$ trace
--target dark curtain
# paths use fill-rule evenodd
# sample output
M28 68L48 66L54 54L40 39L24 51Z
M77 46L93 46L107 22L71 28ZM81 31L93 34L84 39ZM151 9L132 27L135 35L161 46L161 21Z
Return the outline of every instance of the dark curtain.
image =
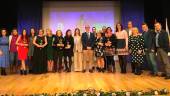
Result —
M1 4L0 7L0 14L1 12L0 19L0 29L3 28L7 29L8 35L10 34L12 29L15 28L17 28L17 2L14 0L1 0L0 3Z
M42 0L19 0L18 5L18 21L17 26L18 24L18 29L19 33L21 33L23 28L25 28L26 29L29 34L30 32L30 28L32 28L32 27L36 29L37 31L40 27L41 29L42 21Z
M125 28L127 28L127 25L128 21L132 21L133 22L133 26L138 27L141 32L141 25L144 21L144 1L142 0L121 0L121 21Z

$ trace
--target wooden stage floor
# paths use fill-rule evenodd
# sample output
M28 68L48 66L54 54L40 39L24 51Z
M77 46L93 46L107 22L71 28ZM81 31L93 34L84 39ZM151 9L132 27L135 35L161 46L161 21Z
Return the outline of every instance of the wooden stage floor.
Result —
M123 90L127 91L128 90L148 90L149 88L154 89L161 89L166 88L170 91L170 80L165 80L164 78L160 77L152 77L148 75L148 72L144 72L141 76L137 76L131 73L123 74L121 74L118 72L114 74L112 73L86 73L76 72L73 72L69 73L50 73L38 75L34 75L30 74L26 76L22 76L18 74L5 76L0 76L0 93L22 94L35 93L40 93L47 92L45 93L65 92L69 92L77 90L84 89L93 88L98 90L100 89L108 91L110 90L114 90L118 91Z

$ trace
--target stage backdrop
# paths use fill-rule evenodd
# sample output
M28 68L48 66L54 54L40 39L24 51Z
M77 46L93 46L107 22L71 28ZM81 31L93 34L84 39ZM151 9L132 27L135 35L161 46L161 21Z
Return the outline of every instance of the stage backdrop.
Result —
M125 28L126 26L128 21L131 20L134 22L134 26L141 28L141 24L144 20L144 9L142 0L140 2L136 0L121 0L121 3L119 0L101 1L83 1L69 0L71 1L65 0L60 1L51 0L47 1L47 0L43 2L43 0L19 0L18 5L18 12L17 10L18 15L17 26L20 33L23 28L25 28L29 31L31 27L35 27L37 29L41 28L43 24L43 27L47 28L52 26L52 29L54 33L60 27L64 29L70 28L79 27L84 30L83 25L86 23L90 23L92 27L93 26L97 26L98 30L102 25L111 26L114 28L116 22L120 20L124 26ZM71 12L75 13L73 14L69 13ZM62 25L66 23L66 26ZM54 14L52 15L49 14Z
M43 3L42 24L43 28L51 28L53 33L56 33L56 30L62 30L65 35L65 31L68 29L74 30L76 27L80 28L83 33L84 30L84 25L88 24L92 27L96 27L99 31L102 27L103 26L109 26L113 28L114 29L116 23L120 21L121 18L120 13L120 2L118 1L44 1Z

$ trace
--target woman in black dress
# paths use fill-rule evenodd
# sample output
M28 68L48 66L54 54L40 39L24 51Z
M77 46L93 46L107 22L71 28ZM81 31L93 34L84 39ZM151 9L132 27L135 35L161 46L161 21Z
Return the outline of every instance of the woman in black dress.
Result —
M134 74L136 75L140 75L141 73L141 69L140 68L142 63L143 65L144 59L143 54L144 56L143 52L144 48L144 40L143 36L139 34L138 28L134 27L136 28L132 28L132 34L129 38L129 51L132 59L131 60L132 65L133 64L135 68L133 69L135 69L134 72L135 70Z
M105 41L104 39L105 47L104 53L106 60L106 67L108 68L106 68L108 72L112 72L115 73L115 65L114 56L116 53L116 43L117 43L116 39L116 35L112 33L112 31L111 27L107 27L105 35Z
M54 50L54 59L55 57L54 62L54 70L55 72L59 72L60 73L61 72L63 67L62 66L62 60L64 53L63 54L64 50L64 38L62 36L62 31L61 30L57 30L55 39L53 44Z
M47 57L46 50L45 46L47 45L47 38L42 34L44 33L42 29L40 29L38 33L38 36L35 36L34 40L33 38L33 44L35 45L34 49L33 58L33 73L36 74L46 73L47 71Z
M74 38L72 36L71 31L69 28L66 32L66 36L64 38L64 56L65 70L67 72L71 72L72 59L73 53L74 42ZM68 57L68 62L67 60Z

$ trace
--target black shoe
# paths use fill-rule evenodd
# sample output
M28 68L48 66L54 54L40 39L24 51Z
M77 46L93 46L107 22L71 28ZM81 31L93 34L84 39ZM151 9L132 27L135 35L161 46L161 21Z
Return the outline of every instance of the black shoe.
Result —
M93 73L93 70L89 70L90 73Z
M101 72L102 69L100 68L98 68L98 72Z
M87 70L83 70L82 73L85 73L86 71Z
M23 75L24 74L22 69L21 71L20 69L20 75Z
M71 72L70 68L69 70L68 68L67 72Z
M96 67L96 69L99 73L99 67Z
M166 76L165 79L170 79L170 76Z
M154 76L154 77L158 76L158 73L154 73L150 76Z
M136 72L133 74L137 75L141 75L141 72Z
M95 67L92 67L92 70L95 70Z
M126 74L128 72L121 72L122 74Z
M166 77L166 75L167 74L163 73L162 72L161 77Z
M104 67L103 69L102 67L101 72L103 72L104 74L105 70Z
M7 75L4 67L2 70L1 68L1 75L6 76Z
M135 73L135 70L132 70L132 73Z
M29 73L32 73L32 70L30 68Z
M25 69L24 71L24 75L27 75L27 71Z
M2 75L6 76L7 74L5 70L4 69L4 74Z

